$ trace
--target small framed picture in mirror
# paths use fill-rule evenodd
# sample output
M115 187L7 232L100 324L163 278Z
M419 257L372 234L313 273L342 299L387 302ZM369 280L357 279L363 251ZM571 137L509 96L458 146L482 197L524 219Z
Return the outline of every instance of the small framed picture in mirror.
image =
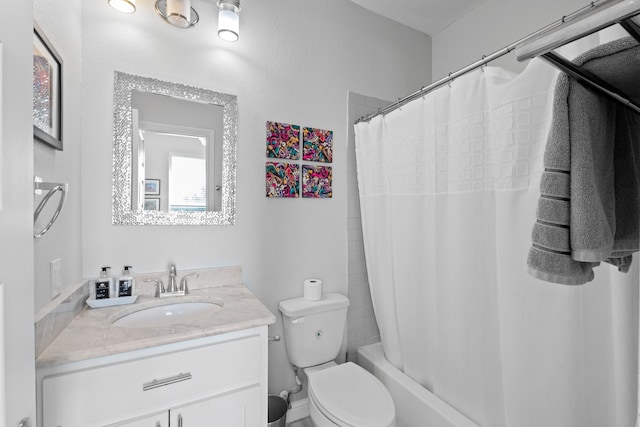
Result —
M160 199L158 198L145 198L144 205L144 210L148 210L159 211L160 209Z
M160 195L160 180L158 179L145 179L145 195Z
M62 135L62 59L37 25L34 27L33 42L33 120L34 138L58 150L63 150Z

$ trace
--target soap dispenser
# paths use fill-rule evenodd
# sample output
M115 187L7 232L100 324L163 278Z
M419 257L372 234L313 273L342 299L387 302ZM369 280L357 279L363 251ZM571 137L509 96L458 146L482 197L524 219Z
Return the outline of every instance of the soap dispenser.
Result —
M117 297L130 297L134 295L135 280L134 279L131 266L124 266L123 269L122 276L119 277L117 281Z
M113 279L109 273L110 267L101 267L100 277L93 281L93 285L91 291L92 297L97 300L106 299L112 297L114 293L113 284Z

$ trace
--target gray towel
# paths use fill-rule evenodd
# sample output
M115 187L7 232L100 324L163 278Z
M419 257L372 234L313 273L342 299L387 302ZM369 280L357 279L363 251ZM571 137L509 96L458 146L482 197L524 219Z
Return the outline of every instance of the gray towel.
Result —
M544 158L545 169L541 181L541 192L528 260L529 272L532 276L551 282L570 285L583 284L594 279L593 268L603 261L616 265L622 271L628 271L632 253L639 250L640 218L640 115L607 96L586 88L567 75L561 74L556 85L553 118ZM572 61L616 87L636 103L640 102L640 46L633 38L625 38L594 48Z

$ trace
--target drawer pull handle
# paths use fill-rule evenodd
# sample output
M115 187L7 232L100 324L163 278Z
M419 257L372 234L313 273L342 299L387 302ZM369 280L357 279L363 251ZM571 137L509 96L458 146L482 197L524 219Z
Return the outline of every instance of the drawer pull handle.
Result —
M183 427L183 420L181 414L179 414L178 417L178 427Z
M175 376L159 380L155 379L150 382L143 385L143 391L146 391L157 388L188 380L192 378L191 373L180 373Z

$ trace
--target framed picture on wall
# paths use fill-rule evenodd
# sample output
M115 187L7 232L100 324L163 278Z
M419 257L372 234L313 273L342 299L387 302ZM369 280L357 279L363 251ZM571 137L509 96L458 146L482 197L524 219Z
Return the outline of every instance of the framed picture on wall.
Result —
M160 195L160 180L158 179L145 179L145 195Z
M33 120L34 138L58 150L63 150L62 135L62 59L37 25L34 27L33 42Z
M150 210L159 211L160 209L160 199L158 198L145 198L144 205L144 210Z

